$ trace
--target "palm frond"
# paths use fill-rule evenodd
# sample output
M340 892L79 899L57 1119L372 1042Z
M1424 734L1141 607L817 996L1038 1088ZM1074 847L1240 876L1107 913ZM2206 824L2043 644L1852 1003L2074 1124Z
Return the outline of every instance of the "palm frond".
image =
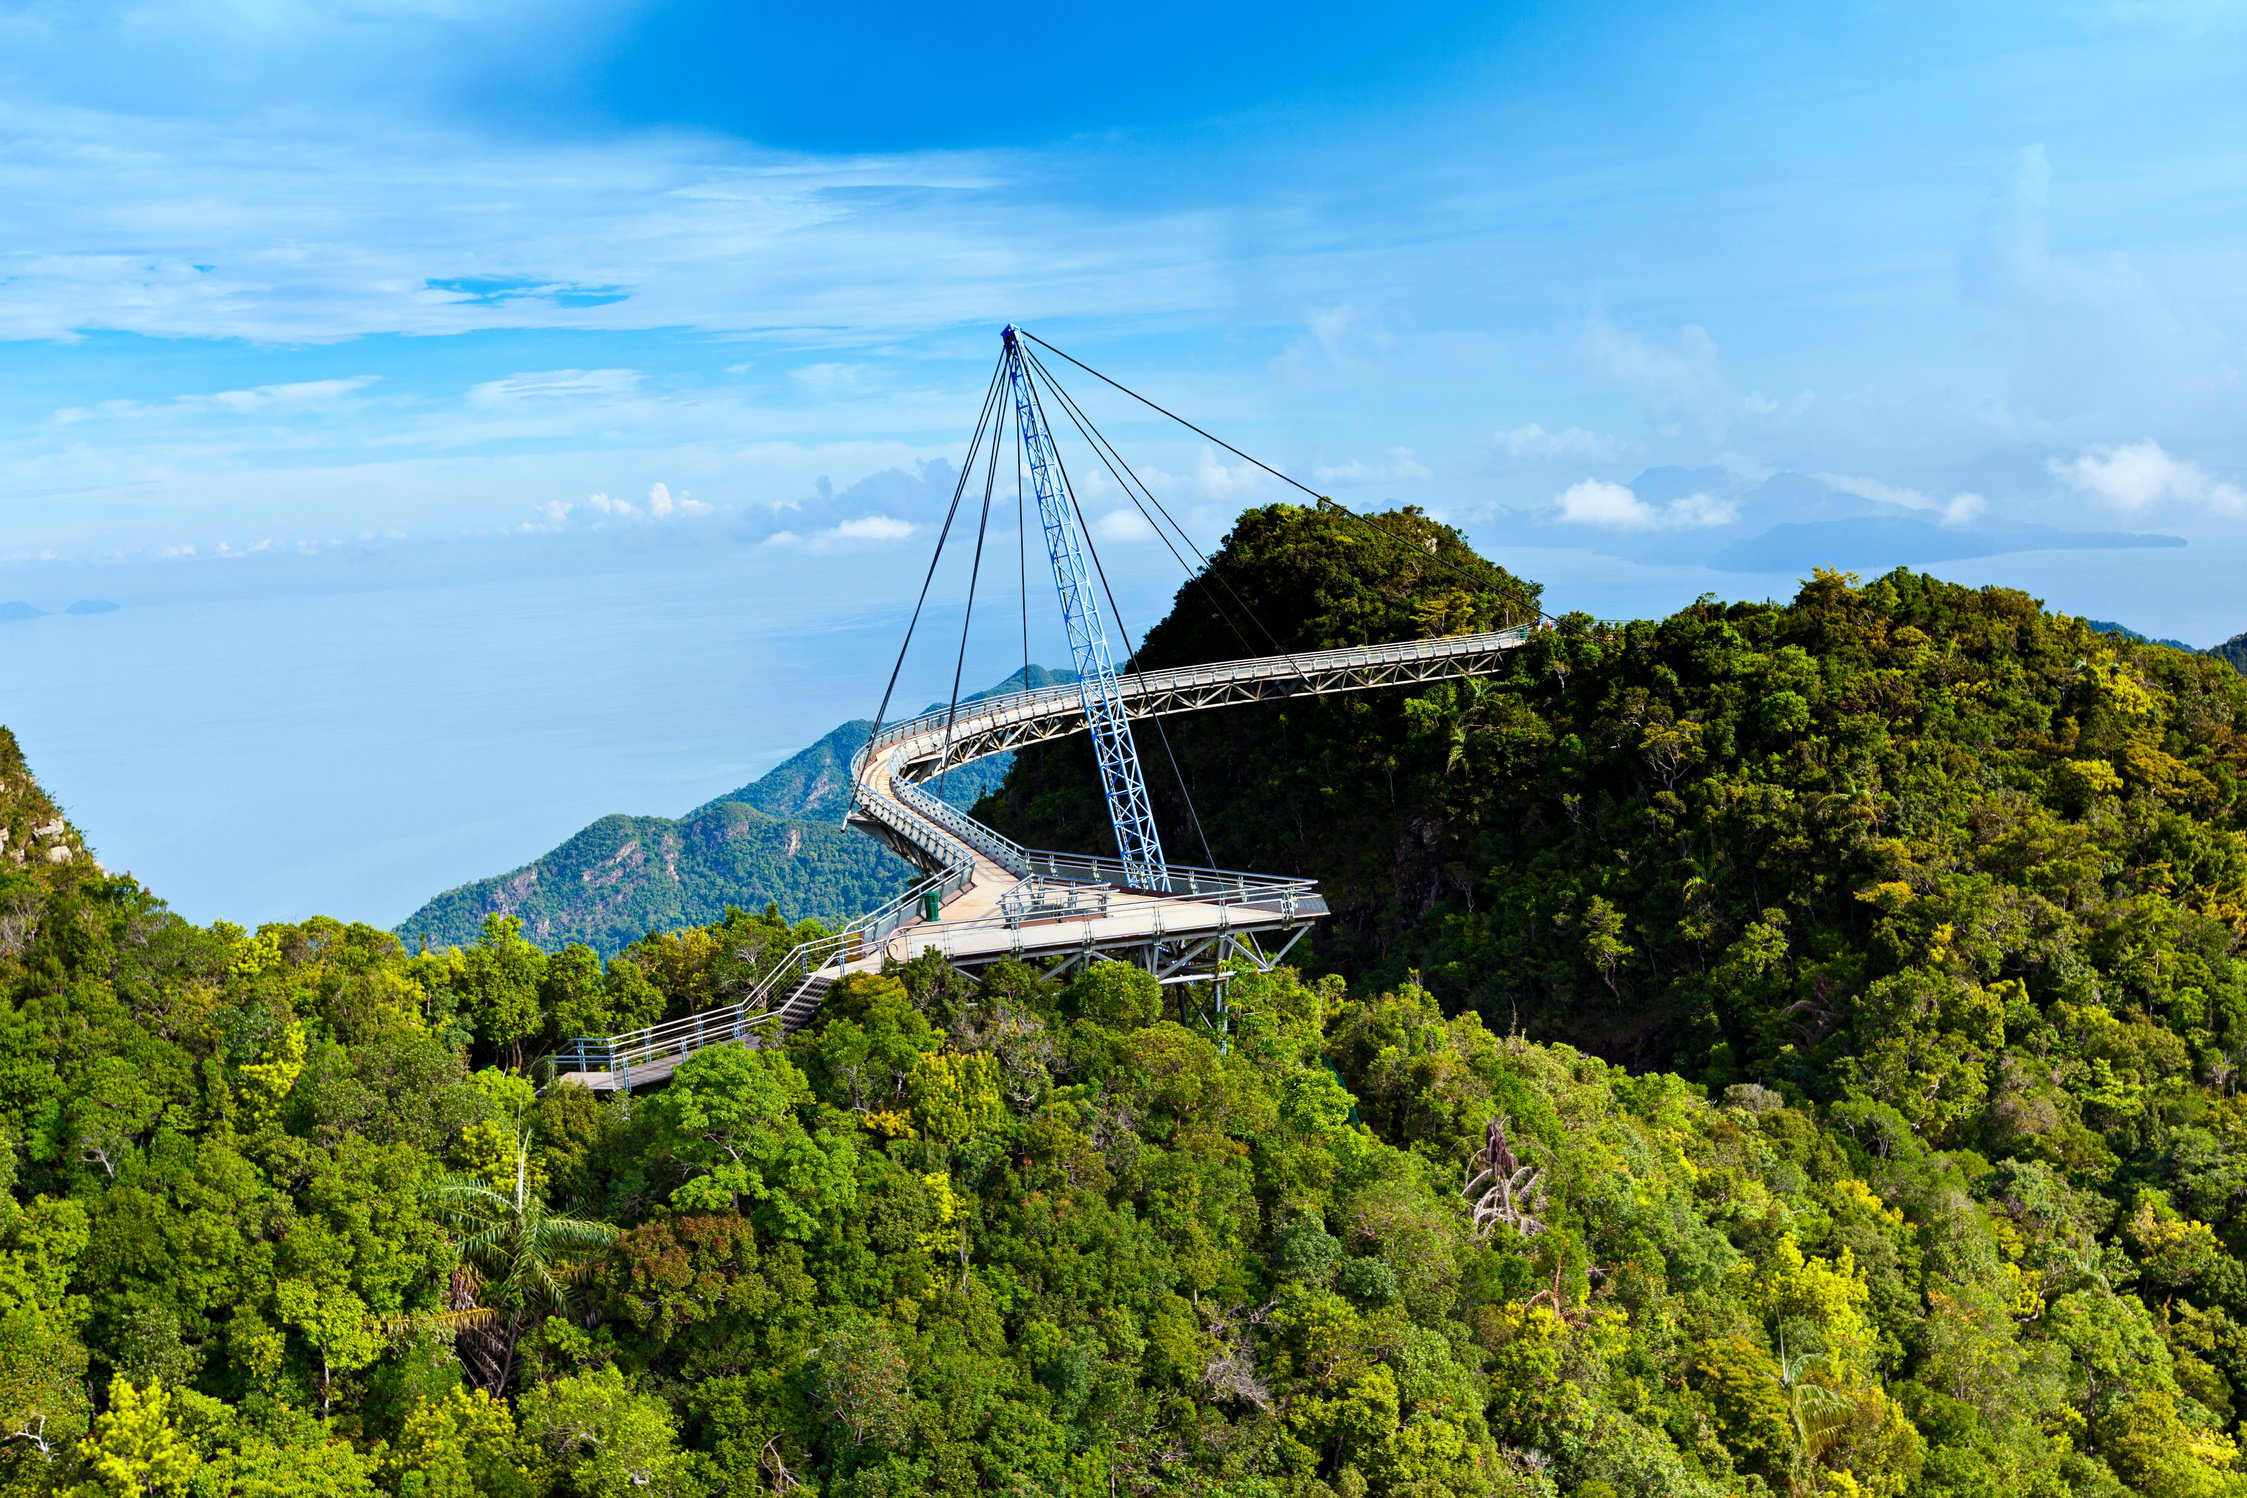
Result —
M490 1307L476 1307L457 1311L420 1311L397 1316L375 1318L373 1323L385 1336L394 1338L428 1327L451 1331L458 1331L491 1324L499 1319L501 1311Z
M543 1241L561 1249L586 1249L607 1247L617 1239L620 1231L612 1224L569 1218L548 1218L541 1226L541 1237Z
M423 1190L424 1199L448 1197L482 1197L497 1203L511 1205L511 1198L493 1188L485 1178L470 1173L452 1172L440 1177Z

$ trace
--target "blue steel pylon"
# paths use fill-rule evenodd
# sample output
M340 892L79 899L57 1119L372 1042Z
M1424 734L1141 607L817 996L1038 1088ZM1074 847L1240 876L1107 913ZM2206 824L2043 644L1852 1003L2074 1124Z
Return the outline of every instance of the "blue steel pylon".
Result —
M1003 354L1068 639L1101 781L1128 887L1168 891L1167 867L1087 562L1081 523L1012 325L1002 331Z

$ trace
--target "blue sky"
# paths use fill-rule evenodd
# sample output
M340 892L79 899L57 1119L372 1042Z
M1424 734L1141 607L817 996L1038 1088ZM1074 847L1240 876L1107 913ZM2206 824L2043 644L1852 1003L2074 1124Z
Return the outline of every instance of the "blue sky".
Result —
M2247 559L2247 19L2222 3L1141 7L948 14L939 6L206 1L0 7L0 603L114 598L117 615L39 619L0 635L15 685L4 715L101 847L199 917L335 913L392 922L435 889L519 863L601 810L680 811L831 725L899 616L1002 323L1017 320L1350 503L1423 503L1574 607L1658 613L1699 594L1783 595L1811 562L1920 564L2203 645L2247 628L2235 581ZM1281 495L1235 462L1083 391L1137 465L1210 542L1243 504ZM1171 562L1088 491L1136 613L1161 609Z

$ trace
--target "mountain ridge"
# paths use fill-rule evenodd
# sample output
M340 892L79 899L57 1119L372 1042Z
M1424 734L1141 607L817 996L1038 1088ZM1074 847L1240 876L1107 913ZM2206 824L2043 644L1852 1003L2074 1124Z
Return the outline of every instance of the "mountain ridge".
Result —
M840 825L849 805L849 765L873 727L871 720L848 720L746 785L712 798L677 818L611 813L590 823L546 853L515 869L455 887L431 898L394 929L407 940L437 948L474 945L490 915L519 918L526 938L549 951L577 942L610 956L653 931L676 930L721 919L729 906L754 910L773 904L791 920L840 921L881 903L910 882L911 866L872 839ZM1012 761L1002 753L953 770L943 793L964 808L999 785ZM1033 665L964 700L1074 681L1074 673Z

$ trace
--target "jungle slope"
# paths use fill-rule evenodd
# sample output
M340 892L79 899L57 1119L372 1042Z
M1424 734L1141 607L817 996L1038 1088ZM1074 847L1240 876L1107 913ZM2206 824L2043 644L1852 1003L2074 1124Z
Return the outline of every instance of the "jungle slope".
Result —
M515 1067L526 1046L628 1005L677 1014L738 989L799 935L759 916L645 941L606 965L582 946L545 955L497 918L473 948L409 956L392 934L329 922L199 930L77 857L0 865L0 1493L662 1497L791 1491L840 1498L1007 1492L1317 1498L1557 1498L1564 1496L2240 1494L2236 1414L2247 1380L2247 1274L2223 1237L2247 1164L2238 1100L2171 1082L2148 1089L2169 1133L2160 1176L1939 1148L1878 1102L1818 1106L1748 1083L1712 1101L1688 1083L1492 1032L1412 986L1352 1000L1338 981L1238 978L1223 1035L1192 994L1113 963L1060 983L1008 966L973 984L934 964L849 979L785 1048L713 1047L636 1101L532 1084ZM0 821L16 841L54 816L0 733ZM2106 1094L2140 1084L2109 1065Z

